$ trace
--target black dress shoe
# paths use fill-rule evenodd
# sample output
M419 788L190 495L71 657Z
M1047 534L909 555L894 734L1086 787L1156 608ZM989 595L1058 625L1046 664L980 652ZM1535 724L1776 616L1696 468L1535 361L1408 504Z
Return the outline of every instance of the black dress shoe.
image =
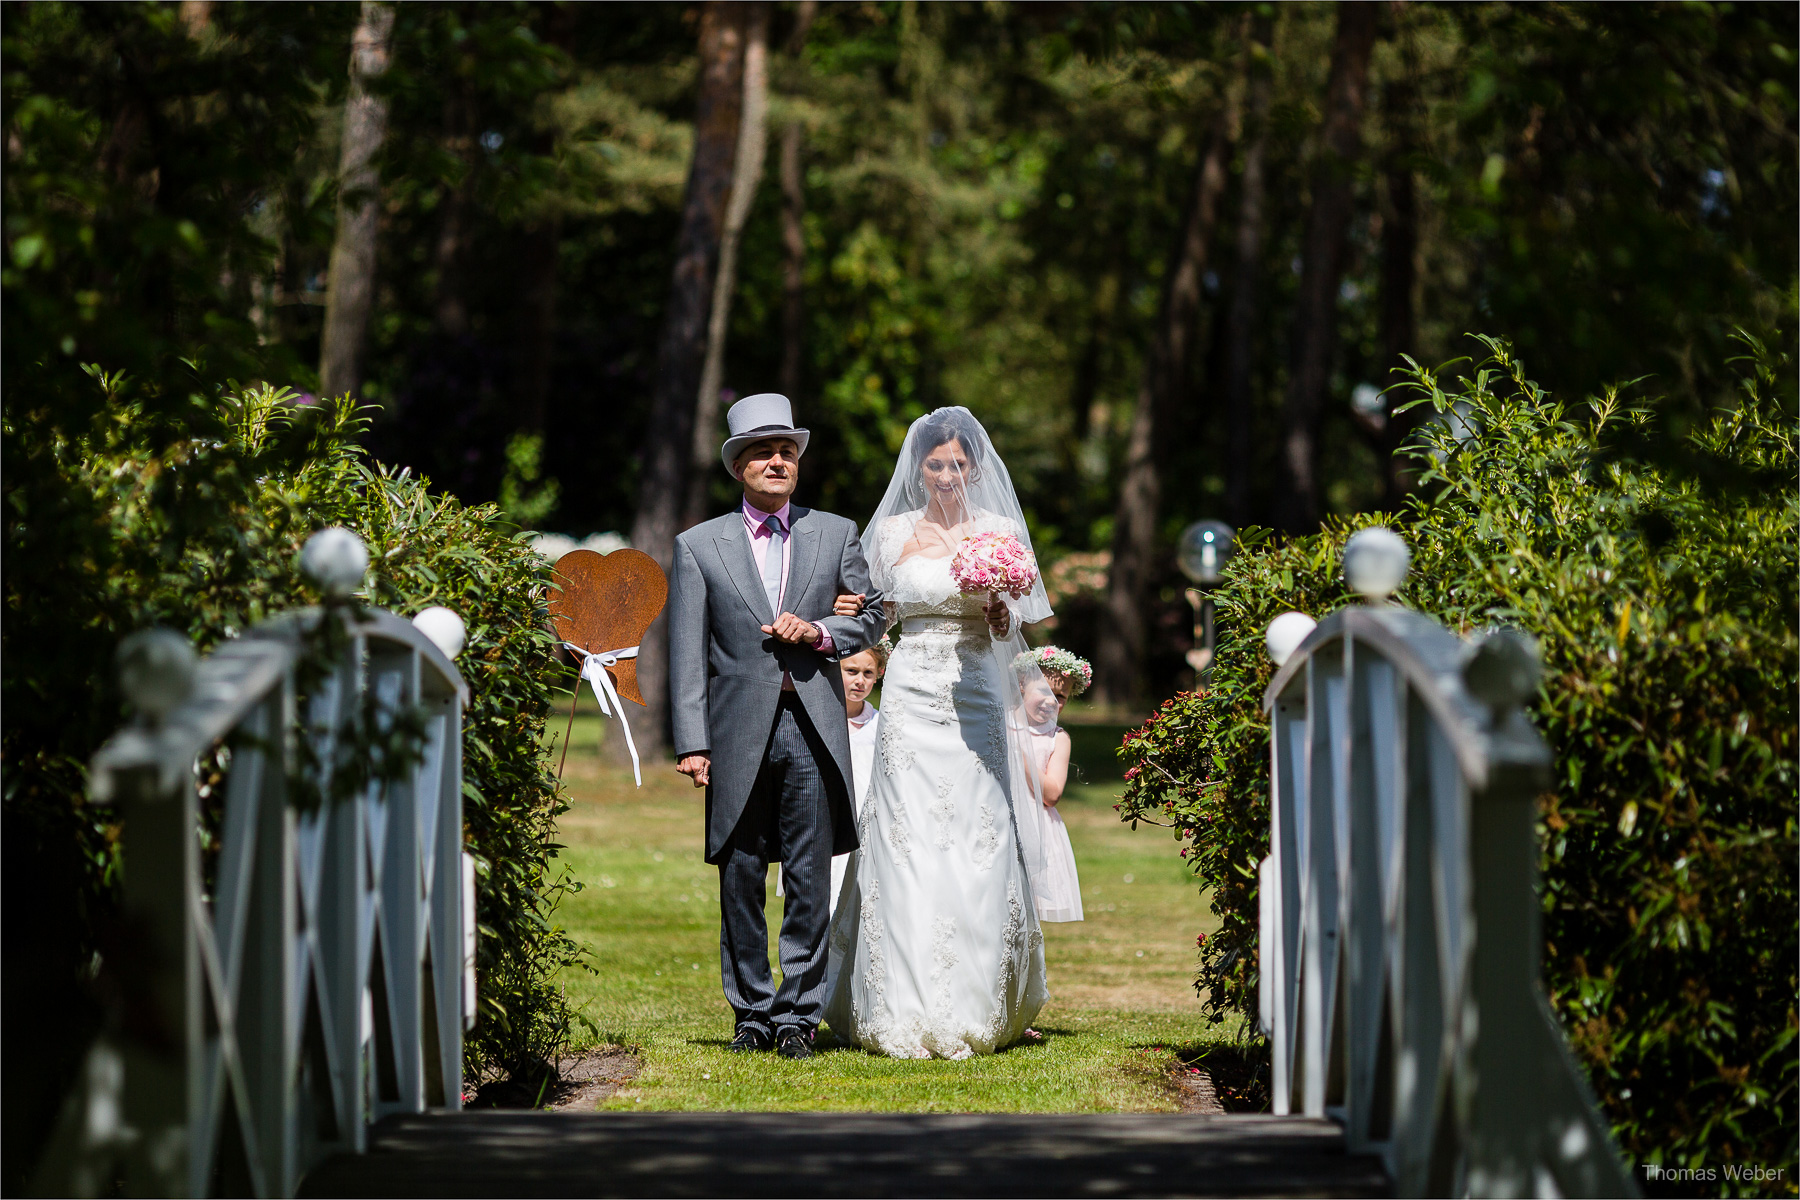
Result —
M812 1031L795 1026L789 1026L777 1032L776 1052L784 1058L796 1060L807 1059L814 1056Z
M768 1032L754 1026L744 1026L739 1028L728 1048L729 1052L742 1053L766 1052L771 1049L773 1044L771 1036Z

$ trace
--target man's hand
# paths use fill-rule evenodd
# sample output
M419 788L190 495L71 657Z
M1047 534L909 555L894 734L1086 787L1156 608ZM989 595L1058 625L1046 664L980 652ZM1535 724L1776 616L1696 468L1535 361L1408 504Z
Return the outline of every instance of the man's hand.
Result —
M1010 611L997 595L982 607L994 638L1006 638L1010 632L1011 616Z
M702 752L697 754L687 755L680 759L677 765L678 772L691 778L696 788L703 788L710 783L710 753Z
M836 597L833 610L835 616L856 618L861 615L863 604L866 598L864 594L843 594Z
M776 620L773 625L763 625L760 630L787 644L815 646L823 640L823 635L815 625L799 618L790 613L784 612Z

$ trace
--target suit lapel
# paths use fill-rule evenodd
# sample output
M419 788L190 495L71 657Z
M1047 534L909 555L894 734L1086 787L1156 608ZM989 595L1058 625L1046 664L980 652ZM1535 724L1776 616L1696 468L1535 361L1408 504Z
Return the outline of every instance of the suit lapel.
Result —
M783 596L788 611L794 611L799 598L804 594L816 569L819 557L819 533L813 522L808 519L812 510L795 507L790 510L792 515L791 552L787 584Z
M740 517L730 522L726 531L716 536L715 542L727 573L742 598L760 626L772 624L776 614L770 611L767 597Z

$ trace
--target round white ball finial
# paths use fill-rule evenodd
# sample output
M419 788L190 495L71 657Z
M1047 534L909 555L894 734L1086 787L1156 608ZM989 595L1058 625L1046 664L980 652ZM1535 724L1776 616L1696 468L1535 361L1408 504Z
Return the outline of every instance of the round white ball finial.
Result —
M1316 627L1318 622L1306 614L1290 611L1275 618L1268 627L1265 638L1268 654L1277 668L1281 668Z
M1343 559L1344 576L1351 587L1374 604L1384 601L1401 585L1410 567L1410 551L1403 539L1389 529L1377 526L1358 531L1346 543Z
M354 533L344 527L330 527L316 532L308 538L301 555L301 569L326 595L336 598L348 597L361 584L369 564L369 554L363 541Z
M175 631L164 627L154 627L135 632L121 641L117 653L121 688L128 701L156 725L185 700L192 691L198 657L188 639Z
M450 660L455 660L465 645L466 635L465 623L457 613L445 606L431 606L420 612L412 619L412 623Z

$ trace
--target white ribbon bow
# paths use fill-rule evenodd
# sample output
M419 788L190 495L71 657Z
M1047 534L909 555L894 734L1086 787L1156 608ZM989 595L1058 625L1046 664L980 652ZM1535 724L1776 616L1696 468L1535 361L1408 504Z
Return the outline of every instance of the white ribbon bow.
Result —
M608 717L616 716L621 724L630 754L637 786L641 788L641 773L639 759L622 702L606 669L617 665L621 660L635 658L639 652L639 646L600 652L589 652L583 647L564 641L563 645L573 652L584 657L580 676L590 682L602 715Z

